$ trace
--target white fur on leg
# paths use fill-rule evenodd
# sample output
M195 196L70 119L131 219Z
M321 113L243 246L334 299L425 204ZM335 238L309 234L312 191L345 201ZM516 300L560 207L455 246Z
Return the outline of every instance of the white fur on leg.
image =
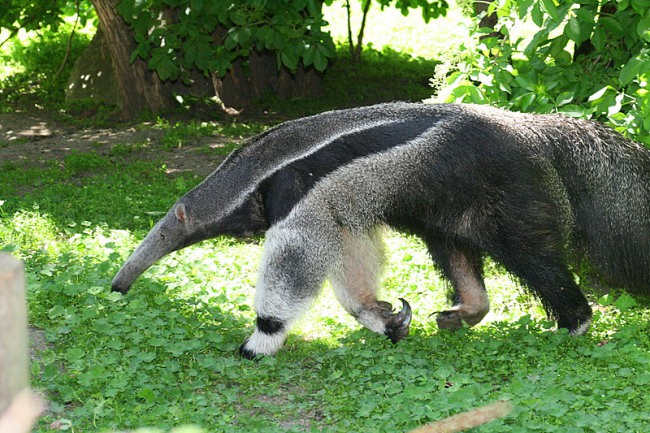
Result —
M266 356L274 355L283 345L287 336L286 332L280 332L270 335L261 332L256 328L254 332L245 344L245 349L253 352L257 355L268 355Z
M585 334L589 328L591 324L591 320L585 320L587 321L581 323L576 329L570 332L570 335L575 336L579 336Z
M255 308L258 318L272 319L282 324L282 329L277 332L269 333L262 332L257 328L241 350L251 352L255 355L273 355L282 347L292 324L308 310L321 287L327 271L329 255L327 253L335 248L325 248L325 253L320 251L325 240L315 243L310 241L309 233L315 231L291 227L292 220L286 220L267 230L265 250L259 272L255 298ZM296 270L301 273L298 277Z
M379 318L377 314L367 310L363 310L357 317L356 315L356 320L362 325L368 329L374 332L381 334L386 334L386 327L383 319Z

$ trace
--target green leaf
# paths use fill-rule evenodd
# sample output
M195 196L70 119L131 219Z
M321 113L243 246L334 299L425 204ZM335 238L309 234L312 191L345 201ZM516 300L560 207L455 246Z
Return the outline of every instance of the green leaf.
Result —
M608 16L601 16L599 19L599 24L602 23L605 28L616 35L619 36L624 34L624 30L622 26L615 18Z
M588 101L592 102L595 101L600 100L605 94L607 92L614 89L610 86L606 86L589 96Z
M227 35L225 39L223 44L226 49L228 50L232 50L238 45L239 41L239 35L237 31L230 31Z
M604 49L607 40L605 32L602 26L596 26L593 33L591 38L591 42L596 49L596 50L601 51Z
M575 96L575 91L566 91L564 92L563 92L559 95L558 96L555 101L556 102L556 106L559 107L568 104L573 101L573 100Z
M553 20L557 21L561 18L560 15L558 7L554 0L542 0L542 5L543 3L544 8L553 19Z
M203 0L190 0L189 5L190 3L190 8L192 12L200 12L203 8Z
M644 39L645 41L650 42L650 14L648 14L648 15L640 19L637 25L637 32L640 38Z
M542 10L539 2L535 2L534 6L531 12L531 17L534 23L539 27L543 26L544 18L544 14Z
M66 308L61 305L55 305L55 306L51 308L48 312L48 318L53 319L66 313Z
M298 64L299 58L295 51L290 49L286 49L280 52L280 58L283 64L292 71L296 70Z
M624 293L612 304L621 311L623 312L631 309L637 305L636 301L633 297L628 294Z
M326 56L319 50L317 50L314 54L313 60L313 64L316 69L321 72L325 70L327 66L328 62L328 60Z
M311 66L313 63L315 55L318 51L317 50L314 46L309 46L307 47L306 47L303 53L303 64L306 66Z
M241 47L248 47L249 43L251 39L251 29L248 27L244 27L237 32L238 34L238 41Z
M569 38L565 36L560 36L552 40L550 45L549 52L550 56L556 60L562 62L563 60L564 53L566 53L565 48L569 42Z
M650 9L650 0L631 0L630 3L635 11L640 14L647 14Z
M611 118L618 113L619 113L622 107L622 103L625 95L624 93L620 93L615 96L614 100L614 104L612 104L608 107L607 116Z
M533 59L538 48L541 44L547 41L548 36L548 32L545 28L536 33L533 37L531 41L524 50L524 54L530 59Z
M612 304L614 300L612 295L609 293L608 293L598 298L598 304L602 306L608 306Z
M564 34L570 39L578 44L584 40L581 33L581 26L579 21L577 17L573 16L569 19L565 29Z
M521 0L516 3L517 12L517 16L522 19L526 16L530 7L534 0ZM495 8L496 6L496 2L490 2L490 7ZM538 8L539 4L538 2L535 2L533 8ZM492 13L495 11L493 9ZM531 13L532 15L532 10Z
M107 300L110 302L116 302L122 299L123 299L123 294L119 292L109 291L111 292L102 293L101 296L102 298Z
M621 70L619 77L622 85L627 85L638 75L645 63L637 58L631 58L628 62Z
M595 14L593 9L589 7L584 7L584 6L577 9L573 10L580 22L584 23L593 24L595 23Z

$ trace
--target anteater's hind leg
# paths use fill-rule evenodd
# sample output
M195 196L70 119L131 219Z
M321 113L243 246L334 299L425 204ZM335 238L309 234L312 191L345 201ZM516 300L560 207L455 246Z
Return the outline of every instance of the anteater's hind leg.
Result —
M489 310L489 302L483 279L483 263L481 255L468 249L448 249L437 242L427 242L431 255L443 274L451 282L453 289L452 298L454 305L448 310L438 313L437 322L439 328L450 329L458 329L464 326L473 326L480 322Z
M402 299L403 308L400 312L395 313L391 304L387 302L377 300L377 293L380 275L384 259L383 245L378 230L369 234L355 235L344 229L341 234L342 240L342 255L340 261L334 268L330 276L330 282L339 301L349 313L355 317L362 325L375 332L387 335L393 342L397 342L408 334L411 318L411 310L407 302Z
M557 321L558 327L568 329L571 334L577 335L585 333L589 327L592 311L585 297L575 282L566 262L566 247L571 217L568 204L549 197L545 200L539 200L546 191L540 191L534 195L538 200L530 199L531 193L512 194L511 203L505 208L501 218L501 225L496 232L502 235L492 238L487 252L521 280L542 302L548 315Z
M566 264L561 261L562 251L544 253L540 246L535 255L527 255L514 253L509 255L508 259L503 261L506 266L512 273L521 278L528 288L539 297L549 316L556 320L559 328L567 328L572 335L580 335L586 332L590 326L592 312L587 300L575 282Z

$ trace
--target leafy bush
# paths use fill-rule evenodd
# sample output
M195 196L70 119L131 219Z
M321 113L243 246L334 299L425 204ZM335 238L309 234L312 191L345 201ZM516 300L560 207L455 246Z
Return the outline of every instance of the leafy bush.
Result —
M622 1L614 4L606 0L584 0L578 3L570 1L532 0L515 1L499 0L491 4L490 12L498 14L497 34L488 33L493 29L476 29L476 36L482 36L475 46L468 47L452 67L453 71L446 79L438 99L448 102L467 102L495 104L518 111L560 112L571 116L596 119L607 122L620 132L650 145L650 99L647 94L650 77L650 3L639 0ZM536 30L527 37L521 35L522 24Z
M77 33L70 39L71 26L65 25L58 27L56 32L47 30L24 42L14 38L6 53L0 53L0 62L11 62L19 67L19 71L0 81L0 111L9 112L22 108L31 108L35 106L48 109L56 109L61 107L65 98L65 89L74 60L78 57L89 42L89 37L82 33Z
M296 0L267 2L250 0L239 2L235 8L231 2L210 2L183 0L150 0L140 2L122 1L118 7L119 12L134 30L138 46L132 57L144 58L152 69L156 70L161 79L188 79L188 70L195 69L207 74L212 73L223 76L236 58L249 56L252 50L269 50L277 53L279 64L295 71L300 62L307 66L313 65L317 70L323 71L335 51L330 35L321 29L325 24L322 16L321 4L318 0L300 1Z

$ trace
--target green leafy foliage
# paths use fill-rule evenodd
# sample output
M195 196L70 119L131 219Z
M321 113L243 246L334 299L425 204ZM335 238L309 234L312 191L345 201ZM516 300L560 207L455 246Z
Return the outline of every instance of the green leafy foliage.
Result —
M412 56L387 47L380 51L370 48L365 48L363 62L357 63L350 63L346 46L339 46L334 61L323 78L324 91L322 96L316 99L299 99L284 101L270 95L259 101L259 107L272 111L278 111L293 118L328 110L375 104L381 102L400 100L419 101L427 98L430 94L427 78L438 62L433 60ZM340 77L347 77L343 81Z
M439 98L449 102L491 103L519 111L560 112L572 116L596 119L607 122L621 132L650 145L650 99L647 94L650 78L650 4L643 1L631 1L613 2L597 0L586 0L576 3L571 1L531 0L513 2L504 0L494 2L489 12L496 13L499 18L496 29L499 33L488 35L487 29L476 29L476 36L483 36L477 45L465 51L449 76ZM535 30L527 36L518 30L523 22Z
M77 33L70 39L71 26L67 24L62 24L56 33L48 29L41 31L39 35L31 40L23 41L13 40L11 45L7 47L6 52L0 52L0 61L8 65L15 65L15 72L0 81L0 111L7 112L35 107L57 109L63 107L65 89L73 61L87 45L89 41L88 35ZM69 48L68 60L64 61Z
M94 11L90 2L84 1L58 0L37 2L26 0L5 0L0 5L0 29L6 29L10 32L7 38L14 36L21 30L29 31L38 30L47 30L56 33L61 25L65 23L65 17L78 14L81 26L85 26L88 21L95 18Z
M143 1L123 0L119 5L119 12L134 30L138 44L132 58L141 57L147 61L151 69L156 70L162 80L188 79L189 70L198 70L205 74L225 75L235 59L248 57L252 51L268 50L277 53L278 66L285 66L294 72L300 63L322 71L327 67L328 61L334 54L334 47L330 35L321 29L325 24L321 10L321 2L313 0L267 1L212 2L197 0L151 0Z

